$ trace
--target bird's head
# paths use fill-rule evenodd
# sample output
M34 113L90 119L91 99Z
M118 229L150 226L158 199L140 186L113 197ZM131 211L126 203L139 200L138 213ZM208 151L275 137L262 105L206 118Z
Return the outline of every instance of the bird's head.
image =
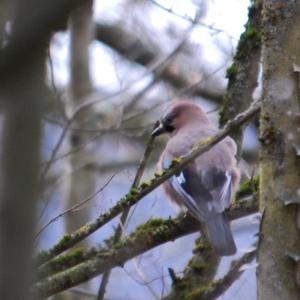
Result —
M191 102L187 101L177 101L169 106L164 113L161 118L159 122L159 126L154 129L151 136L158 136L165 133L172 135L176 134L180 129L189 124L196 122L201 123L209 123L208 117L204 111L197 105Z

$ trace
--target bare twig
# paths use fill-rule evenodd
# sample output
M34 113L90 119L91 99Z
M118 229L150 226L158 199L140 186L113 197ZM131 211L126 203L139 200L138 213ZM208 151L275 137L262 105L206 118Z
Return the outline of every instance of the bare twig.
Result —
M149 50L148 45L144 45L143 41L133 33L126 30L119 24L111 24L109 25L101 23L96 24L97 39L100 41L111 47L128 60L133 61L146 67L147 68L151 65L153 61L157 61L158 53L162 52L159 46L155 45ZM185 88L187 86L191 85L193 80L190 75L190 73L185 71L185 62L175 62L170 68L166 68L161 77L162 80L169 83L177 89ZM193 90L193 94L210 100L219 103L222 101L223 91L207 88L203 88L199 86ZM195 21L197 19L193 19L192 25L196 26Z
M96 192L89 196L85 199L69 208L60 213L47 222L37 233L35 237L35 239L38 238L41 233L51 224L55 222L60 218L67 214L76 210L94 198L106 188L115 176L117 174L113 174L105 184L99 189Z
M151 134L150 137L147 142L143 157L142 158L140 163L135 177L131 188L137 188L140 183L147 161L153 149L154 138ZM123 212L120 218L120 223L117 228L115 232L114 241L114 243L117 243L120 239L122 234L123 228L124 227L128 217L130 210L130 206L123 211ZM111 271L111 269L110 269L103 273L102 278L97 297L97 300L102 300L104 297L106 289L109 279ZM159 125L157 121L153 127L154 130L158 125Z
M113 94L99 99L99 94L94 95L94 94L90 95L83 99L81 104L76 107L71 115L67 120L62 130L62 132L51 154L51 156L44 169L41 176L41 183L42 183L51 166L55 159L57 153L65 137L70 126L79 114L84 110L92 106L112 98L123 93L129 89L133 85L137 83L136 81L119 91ZM173 57L177 55L184 45L190 33L194 26L192 24L186 31L183 38L170 54L167 55L163 60L159 62L154 64L147 71L144 75L140 77L138 81L140 81L147 76L152 73L157 73L157 71L159 75L173 58ZM39 217L40 220L47 206L46 204Z
M172 9L164 6L158 2L154 0L148 0L152 3L161 9L175 16L191 23L195 25L199 25L208 29L214 32L215 34L222 33L226 34L230 39L235 40L237 39L231 35L227 33L223 30L215 27L212 25L210 25L195 19L187 15L182 15L177 13Z

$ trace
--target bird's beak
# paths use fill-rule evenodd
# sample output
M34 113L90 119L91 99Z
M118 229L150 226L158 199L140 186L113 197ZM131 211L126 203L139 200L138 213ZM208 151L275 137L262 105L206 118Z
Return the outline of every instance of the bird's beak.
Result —
M152 132L152 134L151 132L152 137L156 137L166 132L165 128L164 127L160 121L159 124Z

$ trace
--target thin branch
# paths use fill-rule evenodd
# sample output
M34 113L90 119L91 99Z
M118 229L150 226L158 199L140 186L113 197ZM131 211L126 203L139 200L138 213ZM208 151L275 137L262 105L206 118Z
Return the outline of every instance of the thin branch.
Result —
M222 33L226 34L230 39L235 40L237 39L231 35L227 33L222 29L217 28L212 25L208 24L205 23L195 19L187 15L183 15L176 13L173 9L169 8L166 7L154 0L149 0L150 2L156 6L172 15L182 19L191 23L195 25L199 25L208 29L214 32L215 34Z
M183 169L186 165L192 161L197 157L212 148L216 144L237 128L251 119L254 115L258 113L260 109L260 102L255 102L245 111L232 120L221 130L218 133L211 137L201 141L194 147L190 153L174 161L170 167L164 170L163 174L158 174L148 183L141 184L139 189L133 189L127 194L113 207L106 213L98 217L97 219L86 224L71 234L67 234L61 241L49 250L42 253L39 257L40 263L42 263L60 254L84 239L85 238L110 221L125 210L134 205L143 198L172 176Z
M35 239L38 238L41 233L50 225L54 222L55 222L60 218L67 214L76 210L94 198L106 188L115 176L116 174L117 173L113 174L105 184L94 193L78 203L60 213L47 222L37 233L35 237Z
M57 106L63 118L66 119L66 116L64 107L58 90L55 81L54 67L53 60L51 55L51 51L50 46L49 44L47 51L47 55L48 57L49 67L50 79L51 87L53 91L55 100L56 100Z
M154 138L151 134L149 138L142 158L133 182L131 188L137 188L139 185L148 159L153 149ZM129 208L125 209L122 214L120 218L120 222L115 232L115 235L113 241L114 244L118 242L119 242L120 239L123 231L123 229L128 218L130 210L130 206ZM102 300L104 297L106 289L109 279L111 271L111 269L110 269L103 273L102 278L97 297L97 300ZM153 127L154 130L159 124L158 121Z
M46 164L41 176L41 184L44 180L46 175L55 159L57 153L64 139L71 124L82 111L94 105L102 102L112 98L123 93L129 89L133 85L137 83L136 81L119 91L111 95L109 95L100 99L98 94L96 94L96 99L94 94L88 96L82 100L82 103L77 106L74 110L72 114L67 120L62 130L62 132L51 154L50 158ZM147 76L152 73L156 73L160 74L165 69L168 64L178 53L182 49L186 42L186 41L194 26L192 24L185 32L184 37L178 44L171 53L166 56L163 60L153 65L144 75L140 77L138 81L140 81ZM39 217L39 220L44 213L48 205L45 205Z

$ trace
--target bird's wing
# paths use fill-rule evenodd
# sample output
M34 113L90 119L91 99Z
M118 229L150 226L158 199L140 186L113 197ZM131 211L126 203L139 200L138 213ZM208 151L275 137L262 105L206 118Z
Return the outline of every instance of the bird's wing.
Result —
M230 172L221 170L216 168L212 168L198 172L191 166L188 166L181 172L173 176L169 180L170 184L183 201L183 203L194 217L203 221L207 220L212 215L223 212L230 205L232 193L232 176ZM163 164L164 169L170 165L170 157L165 157Z

